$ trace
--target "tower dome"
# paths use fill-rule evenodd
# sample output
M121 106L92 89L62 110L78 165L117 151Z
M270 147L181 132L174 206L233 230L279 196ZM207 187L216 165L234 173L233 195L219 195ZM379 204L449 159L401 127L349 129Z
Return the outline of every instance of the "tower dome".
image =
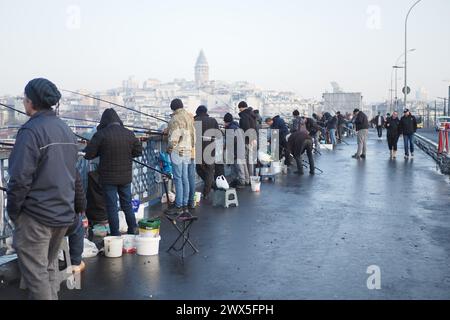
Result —
M204 85L205 83L209 82L209 65L203 50L201 50L196 62L195 69L195 80L197 85L200 86Z

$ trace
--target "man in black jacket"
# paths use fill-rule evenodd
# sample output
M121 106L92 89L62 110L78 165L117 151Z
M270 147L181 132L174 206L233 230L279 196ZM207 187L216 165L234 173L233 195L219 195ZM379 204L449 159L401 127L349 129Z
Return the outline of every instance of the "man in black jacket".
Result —
M117 202L117 194L119 194L120 204L121 208L125 214L126 220L128 227L128 234L135 234L136 228L136 220L132 208L132 196L131 192L132 172L132 163L133 159L142 155L142 143L135 137L134 133L124 127L122 122L114 109L106 109L103 114L96 133L88 144L85 150L85 159L90 160L100 157L99 169L100 181L103 191L111 234L113 236L120 236L118 211Z
M238 105L240 121L239 122L239 126L244 132L245 137L246 153L246 163L248 171L249 177L246 177L246 184L250 186L250 176L254 176L254 166L257 160L257 154L256 152L258 135L257 137L257 121L256 116L251 108L247 104L245 101L241 101Z
M298 170L295 174L303 175L304 171L303 170L303 166L302 155L306 150L308 158L310 167L310 174L314 175L315 171L315 167L313 155L313 142L311 137L305 129L301 129L301 130L294 132L289 138L287 142L287 148L294 157L296 161Z
M405 154L405 159L408 159L409 157L414 158L414 135L417 130L417 122L415 117L410 113L409 109L405 109L404 114L400 121L400 130L401 134L403 134ZM411 154L408 154L410 150Z
M69 226L73 224L75 217L74 205L75 193L76 165L78 158L78 148L76 138L68 126L58 118L52 108L59 103L61 95L56 86L51 82L45 79L34 79L28 83L25 89L24 105L27 115L31 117L19 130L14 148L9 158L9 174L7 210L10 218L15 223L14 240L14 246L18 255L18 261L24 283L28 289L31 299L44 300L57 300L60 282L57 278L57 257L61 242Z
M357 137L358 149L356 154L351 157L358 159L362 158L364 159L366 158L367 146L369 123L367 116L363 112L356 108L353 113L354 116L353 121L355 125L355 130L357 133Z
M378 112L378 114L372 121L375 126L377 130L379 140L383 139L382 138L382 131L384 126L385 120L383 116L382 117L381 112Z
M400 127L400 121L398 117L398 114L395 110L392 115L393 116L388 116L385 123L385 126L387 130L387 136L388 146L390 151L390 155L391 159L395 159L396 157L397 149L397 145L401 132L399 131Z
M205 156L210 156L215 157L215 151L210 155L205 155L205 149L210 145L214 143L214 137L206 136L206 132L211 129L219 130L218 122L213 118L210 117L207 112L207 108L204 106L199 106L196 111L196 115L194 118L197 124L197 121L201 122L201 138L196 141L201 141L202 159L202 163L196 165L196 170L198 175L200 176L204 183L203 196L204 199L208 199L211 190L214 183L214 179L215 167L214 159L210 159L210 161L205 161Z

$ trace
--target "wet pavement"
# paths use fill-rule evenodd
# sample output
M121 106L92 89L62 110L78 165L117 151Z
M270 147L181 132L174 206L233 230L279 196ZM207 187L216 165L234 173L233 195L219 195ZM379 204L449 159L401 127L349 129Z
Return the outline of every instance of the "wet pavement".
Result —
M418 149L414 160L409 161L399 158L395 161L389 160L386 142L377 140L371 131L367 159L358 161L351 158L356 148L356 139L347 140L350 145L341 144L333 151L323 151L316 164L325 174L299 177L291 173L272 182L264 182L260 194L245 190L239 192L240 207L231 209L215 208L205 202L198 211L199 221L194 225L191 238L200 250L199 254L186 258L183 263L180 258L164 252L176 236L173 227L164 220L161 231L162 237L159 256L147 257L129 255L116 259L100 257L86 259L87 268L82 277L81 291L62 289L61 299L296 299L450 299L450 191L449 178L439 173L433 161ZM367 289L367 267L377 265L381 271L381 290ZM14 284L0 291L0 299L24 298L25 294Z

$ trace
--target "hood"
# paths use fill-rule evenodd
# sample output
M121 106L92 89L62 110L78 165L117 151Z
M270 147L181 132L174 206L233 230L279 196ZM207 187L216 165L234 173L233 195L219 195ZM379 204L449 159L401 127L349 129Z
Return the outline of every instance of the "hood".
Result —
M99 125L96 130L100 130L105 128L114 123L117 123L123 126L123 123L114 109L110 108L112 109L106 109L102 115L102 117Z

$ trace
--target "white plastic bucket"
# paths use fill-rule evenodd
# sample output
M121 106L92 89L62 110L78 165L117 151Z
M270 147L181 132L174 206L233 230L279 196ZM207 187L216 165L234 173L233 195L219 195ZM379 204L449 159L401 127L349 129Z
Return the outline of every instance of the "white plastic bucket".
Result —
M277 174L281 173L281 162L277 161L276 162L272 162L271 167L271 169L273 174Z
M251 182L251 188L253 192L260 192L261 184L261 182Z
M138 236L140 237L136 237L136 242L137 254L143 256L149 256L158 255L159 253L159 245L161 238L160 236L156 238L146 237L142 237Z
M132 253L136 251L136 245L135 241L136 237L135 235L124 235L122 236L123 240L123 252L128 253Z
M123 244L123 238L121 237L105 237L104 240L104 248L105 256L111 258L117 258L122 256Z

